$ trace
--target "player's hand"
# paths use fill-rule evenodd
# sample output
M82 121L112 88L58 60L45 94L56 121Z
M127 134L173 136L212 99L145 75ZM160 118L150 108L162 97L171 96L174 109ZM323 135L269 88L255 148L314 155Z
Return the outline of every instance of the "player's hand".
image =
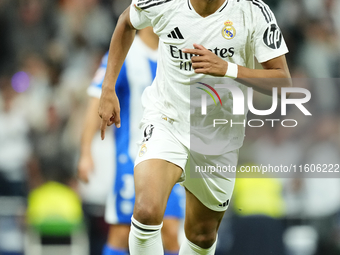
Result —
M115 92L110 93L108 92L104 92L103 90L102 97L101 95L99 106L98 113L102 120L101 121L100 129L101 131L101 137L102 141L105 137L105 134L106 126L110 126L114 123L117 128L120 128L121 124L120 115L120 107L118 98Z
M223 77L225 74L228 68L228 62L227 62L220 58L212 52L207 49L201 45L197 44L193 44L194 48L195 49L183 49L183 52L196 55L191 58L192 64L192 66L196 74L197 73L206 74L214 76L218 76Z
M89 182L89 177L92 172L93 172L94 166L93 160L91 155L82 155L78 163L77 174L79 179L84 182L87 183Z

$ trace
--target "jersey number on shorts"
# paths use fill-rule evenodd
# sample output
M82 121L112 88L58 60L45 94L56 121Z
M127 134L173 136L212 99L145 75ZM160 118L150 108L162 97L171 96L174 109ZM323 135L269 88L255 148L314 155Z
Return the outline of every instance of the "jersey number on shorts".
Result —
M148 141L151 137L153 132L154 126L151 124L147 126L144 131L144 137L143 142L144 142Z

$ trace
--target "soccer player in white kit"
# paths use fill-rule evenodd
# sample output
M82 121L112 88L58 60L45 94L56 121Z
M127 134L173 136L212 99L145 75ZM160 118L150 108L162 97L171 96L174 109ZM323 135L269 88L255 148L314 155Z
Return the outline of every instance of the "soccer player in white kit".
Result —
M136 159L134 172L136 197L129 239L130 255L141 254L153 255L163 254L160 232L167 199L174 184L181 181L186 190L185 238L180 249L179 255L204 254L214 254L218 228L224 213L228 206L234 186L234 178L219 176L219 178L190 178L185 166L188 161L200 164L237 165L238 151L243 141L243 137L226 135L225 146L221 146L217 154L210 155L201 151L193 151L190 147L190 79L200 79L210 77L226 77L236 80L243 91L248 86L262 92L270 94L274 85L280 91L281 87L291 86L289 70L284 56L288 51L272 11L260 0L133 0L131 5L121 16L112 38L108 63L98 114L102 117L101 130L104 139L106 126L114 124L120 128L120 109L115 87L117 76L133 39L136 29L152 26L159 39L159 54L157 74L152 86L145 90L142 97L144 112L141 124L144 137L141 141L140 149ZM263 70L254 70L254 57L261 63ZM279 78L287 82L276 82L253 78ZM243 126L238 130L230 130L236 134L244 134Z

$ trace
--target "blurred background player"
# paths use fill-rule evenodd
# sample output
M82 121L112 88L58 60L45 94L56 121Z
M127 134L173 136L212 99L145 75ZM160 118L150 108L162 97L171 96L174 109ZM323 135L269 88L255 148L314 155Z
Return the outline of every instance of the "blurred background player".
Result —
M135 196L134 195L134 183L133 176L134 158L137 153L138 129L138 124L142 115L141 95L145 87L150 85L156 74L158 38L153 32L151 26L140 31L134 42L129 54L120 73L116 86L122 109L121 113L123 128L114 130L114 139L116 150L116 175L112 191L108 197L105 215L106 220L110 225L107 244L103 250L103 255L119 255L128 253L128 237ZM81 147L81 154L78 167L78 174L80 179L88 183L90 175L94 168L91 152L91 145L94 135L99 128L100 122L97 112L99 104L99 98L101 94L101 88L105 73L107 64L107 53L103 58L100 68L98 69L91 85L88 89L88 93L91 97L87 111L82 138ZM176 185L173 190L169 199L164 221L164 225L162 232L165 254L178 254L179 247L178 242L178 232L180 224L180 220L183 216L184 198L184 190L181 186Z

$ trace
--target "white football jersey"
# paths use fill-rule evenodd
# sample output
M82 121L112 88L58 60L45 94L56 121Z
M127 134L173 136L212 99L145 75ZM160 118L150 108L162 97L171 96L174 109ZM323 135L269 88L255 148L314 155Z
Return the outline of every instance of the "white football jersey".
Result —
M190 147L190 80L208 78L212 76L195 73L192 67L190 55L181 51L186 48L193 48L194 43L202 45L226 61L250 68L254 68L255 58L261 63L282 55L288 52L287 48L275 18L269 7L260 0L226 0L216 12L206 17L200 16L191 5L190 0L133 0L130 9L130 17L132 25L138 30L151 25L156 33L160 37L157 73L153 84L144 91L142 98L143 105L146 109L144 116L149 112L157 111L174 120L174 133L178 133L185 146ZM200 136L195 129L195 138L202 149L195 150L204 154L217 154L233 150L242 146L244 134L244 125L238 125L232 128L222 127L227 129L222 132L216 132L210 122L211 134L215 135L214 139L206 137L206 132ZM239 83L238 85L244 92L247 88ZM232 102L232 97L227 98ZM233 105L229 102L225 105ZM243 117L245 119L246 111Z

